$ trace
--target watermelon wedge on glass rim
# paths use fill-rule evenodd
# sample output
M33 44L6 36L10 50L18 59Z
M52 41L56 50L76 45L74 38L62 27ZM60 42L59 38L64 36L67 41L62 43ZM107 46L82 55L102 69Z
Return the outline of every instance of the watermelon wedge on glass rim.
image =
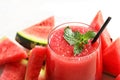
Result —
M36 24L29 27L27 27L27 28L17 32L15 39L17 42L23 46L28 49L32 49L35 45L43 45L43 46L47 44L47 38L49 33L52 29L54 26L54 16L52 16L44 20L39 23Z
M21 47L16 44L8 38L6 37L4 37L0 39L0 65L2 65L8 63L15 62L19 61L28 57L28 56L25 50Z
M99 31L104 22L103 18L102 13L101 11L98 11L96 15L93 19L90 25L91 28L97 32ZM101 35L102 51L112 43L111 37L107 29L108 28L105 28ZM109 26L108 25L108 27L109 27Z

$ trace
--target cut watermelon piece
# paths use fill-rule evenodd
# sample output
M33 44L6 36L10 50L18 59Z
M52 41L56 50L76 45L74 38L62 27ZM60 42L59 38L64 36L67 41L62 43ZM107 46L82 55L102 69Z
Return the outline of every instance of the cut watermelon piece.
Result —
M98 12L91 23L90 26L92 29L98 32L103 24L104 22L103 18L102 13L103 12L99 11ZM107 47L112 43L110 34L109 33L107 30L107 28L105 28L101 35L102 51L103 50Z
M5 66L2 73L0 77L0 80L24 80L25 76L26 68L27 67L19 62L17 62L15 63L5 64Z
M46 45L47 44L47 40L49 32L51 31L54 26L54 16L52 16L43 21L39 23L29 27L23 30L17 32L16 36L15 40L16 38L16 41L26 48L31 49L36 45Z
M120 73L116 78L115 80L120 80Z
M103 18L102 13L101 11L98 11L96 15L93 19L91 23L90 27L96 31L99 31L104 22Z
M120 38L117 38L110 46L105 49L103 53L104 53L103 56L103 66L104 72L106 72L114 76L118 76L116 75L120 74Z
M45 55L47 51L47 48L45 47L40 46L36 46L31 50L30 54L27 67L25 78L25 80L38 80L39 74L42 67L43 62L45 58Z
M0 65L11 62L14 62L19 61L25 58L27 58L27 55L25 51L23 50L25 49L23 49L17 45L16 44L6 37L5 37L1 39L0 42Z

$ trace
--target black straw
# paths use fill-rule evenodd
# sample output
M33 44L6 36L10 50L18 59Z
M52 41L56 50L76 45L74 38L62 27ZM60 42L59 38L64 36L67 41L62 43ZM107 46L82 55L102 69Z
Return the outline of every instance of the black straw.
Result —
M103 31L111 19L111 17L108 17L104 24L103 24L101 28L92 41L92 43L96 42L96 41L99 37L100 35Z

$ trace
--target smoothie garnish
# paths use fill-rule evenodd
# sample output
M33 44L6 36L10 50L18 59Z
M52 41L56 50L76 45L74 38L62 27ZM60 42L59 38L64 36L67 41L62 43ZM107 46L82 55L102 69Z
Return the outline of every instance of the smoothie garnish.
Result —
M75 55L80 54L84 48L84 47L88 42L89 40L94 38L95 36L95 32L93 31L87 31L86 33L82 34L81 33L77 31L73 32L69 26L67 26L64 30L64 38L68 43L74 47L74 52L73 50L74 54Z

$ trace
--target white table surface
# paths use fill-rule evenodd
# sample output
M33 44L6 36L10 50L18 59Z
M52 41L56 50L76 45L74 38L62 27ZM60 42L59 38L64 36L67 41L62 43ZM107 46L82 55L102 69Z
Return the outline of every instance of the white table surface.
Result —
M41 21L41 20L45 19L50 16L55 16L55 23L56 25L60 24L64 22L72 21L83 22L89 24L90 24L97 12L100 10L102 11L104 20L106 20L107 17L111 15L112 19L108 25L107 27L109 32L110 32L111 36L113 39L114 40L118 37L120 36L120 30L119 32L120 22L120 13L119 9L120 7L119 0L0 0L0 37L5 36L5 35L9 37L14 40L15 34L18 31ZM113 80L112 77L111 79L107 79L109 80ZM104 75L105 77L107 76L105 75ZM105 78L104 80L106 80Z

